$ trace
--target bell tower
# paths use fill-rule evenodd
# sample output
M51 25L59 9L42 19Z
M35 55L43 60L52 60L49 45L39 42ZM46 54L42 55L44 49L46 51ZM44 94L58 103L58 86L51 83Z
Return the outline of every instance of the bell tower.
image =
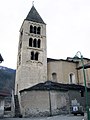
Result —
M39 83L44 82L47 80L47 54L46 37L46 25L33 5L31 9L23 23L20 29L20 33L18 49L17 62L16 79L15 86L15 90L16 92L21 90L32 86Z

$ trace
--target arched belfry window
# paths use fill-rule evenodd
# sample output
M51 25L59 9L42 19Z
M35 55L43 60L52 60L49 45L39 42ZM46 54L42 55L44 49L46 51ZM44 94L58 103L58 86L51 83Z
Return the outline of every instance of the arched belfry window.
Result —
M29 40L29 46L32 47L33 45L33 39L31 37Z
M38 39L38 48L40 48L41 41L42 40Z
M33 47L37 47L37 40L35 38L33 42Z
M56 82L57 80L57 73L52 73L52 78L53 82Z
M40 36L41 32L41 27L38 27L30 25L30 33L39 34Z
M33 33L33 27L34 26L30 25L30 33Z
M34 60L34 51L32 51L31 54L31 60Z
M35 60L38 61L39 53L37 52L32 51L31 54L31 60Z
M37 34L41 34L41 27L38 27L37 30Z
M37 30L35 29L37 29L35 25L34 28L34 33L35 35Z
M75 84L76 83L75 79L75 75L72 73L70 73L69 76L69 83L71 84Z
M37 51L35 54L35 60L38 60L38 57L39 53Z

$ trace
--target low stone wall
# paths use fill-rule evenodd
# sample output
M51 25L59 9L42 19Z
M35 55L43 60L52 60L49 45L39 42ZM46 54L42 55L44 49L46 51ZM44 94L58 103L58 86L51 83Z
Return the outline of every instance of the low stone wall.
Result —
M48 116L49 114L49 108L50 110L49 105L49 99L48 92L38 91L26 91L28 92L23 92L21 95L21 112L23 116L24 117L39 116Z
M67 114L69 112L68 107L69 109L68 104L69 106L68 101L68 96L67 92L55 91L25 91L21 93L21 110L23 117L31 117L44 116L48 116L62 114Z
M50 92L51 98L51 109L52 115L56 115L65 114L69 113L69 101L68 92L60 91L52 91Z

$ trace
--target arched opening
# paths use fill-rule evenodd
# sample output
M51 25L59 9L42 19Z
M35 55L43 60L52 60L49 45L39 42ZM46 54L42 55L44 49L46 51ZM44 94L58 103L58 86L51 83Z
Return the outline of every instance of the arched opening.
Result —
M37 29L37 34L41 34L41 28L39 26Z
M23 33L23 29L20 33L20 40L22 40Z
M20 33L21 38L23 35L23 29Z
M34 52L32 50L31 55L31 60L34 60Z
M35 54L35 60L38 60L38 57L39 53L37 51Z
M69 76L69 83L71 84L75 84L76 83L75 79L75 75L72 73L70 73Z
M38 48L40 48L40 45L41 41L42 40L38 39Z
M36 34L36 26L34 26L34 34Z
M30 33L33 33L33 27L34 26L30 25Z
M35 38L33 42L33 47L37 47L37 40Z
M19 48L20 50L22 47L22 41L20 39Z
M53 82L56 82L57 80L57 74L56 73L52 73L52 78Z
M29 40L29 46L32 47L33 45L32 46L33 42L33 39L31 37Z
M19 66L21 63L21 53L19 56Z

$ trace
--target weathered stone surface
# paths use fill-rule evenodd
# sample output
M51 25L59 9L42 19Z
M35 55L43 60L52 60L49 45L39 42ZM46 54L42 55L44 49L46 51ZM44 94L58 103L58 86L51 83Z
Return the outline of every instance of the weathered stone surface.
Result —
M25 91L21 93L21 97L22 113L23 117L38 116L47 116L61 114L65 114L69 113L68 106L69 104L67 103L68 99L67 101L68 98L69 100L67 92L55 91L36 91L32 90L34 91Z
M26 88L30 87L41 82L45 82L47 79L47 55L46 38L46 25L44 24L37 23L29 21L24 21L24 22L21 28L21 32L23 30L24 32L23 33L22 40L20 37L20 41L22 41L22 46L21 50L19 47L18 52L18 56L17 64L16 79L15 86L16 92L18 88L18 92L19 91ZM41 46L40 48L34 47L30 47L29 44L29 38L38 39L42 40L41 41ZM41 34L39 35L35 34L31 34L30 31L30 25L37 26L37 27L40 26L41 28ZM38 61L34 60L31 60L31 53L32 51L40 53L39 54L39 56ZM19 62L19 57L21 54L21 63L19 63L20 61Z

